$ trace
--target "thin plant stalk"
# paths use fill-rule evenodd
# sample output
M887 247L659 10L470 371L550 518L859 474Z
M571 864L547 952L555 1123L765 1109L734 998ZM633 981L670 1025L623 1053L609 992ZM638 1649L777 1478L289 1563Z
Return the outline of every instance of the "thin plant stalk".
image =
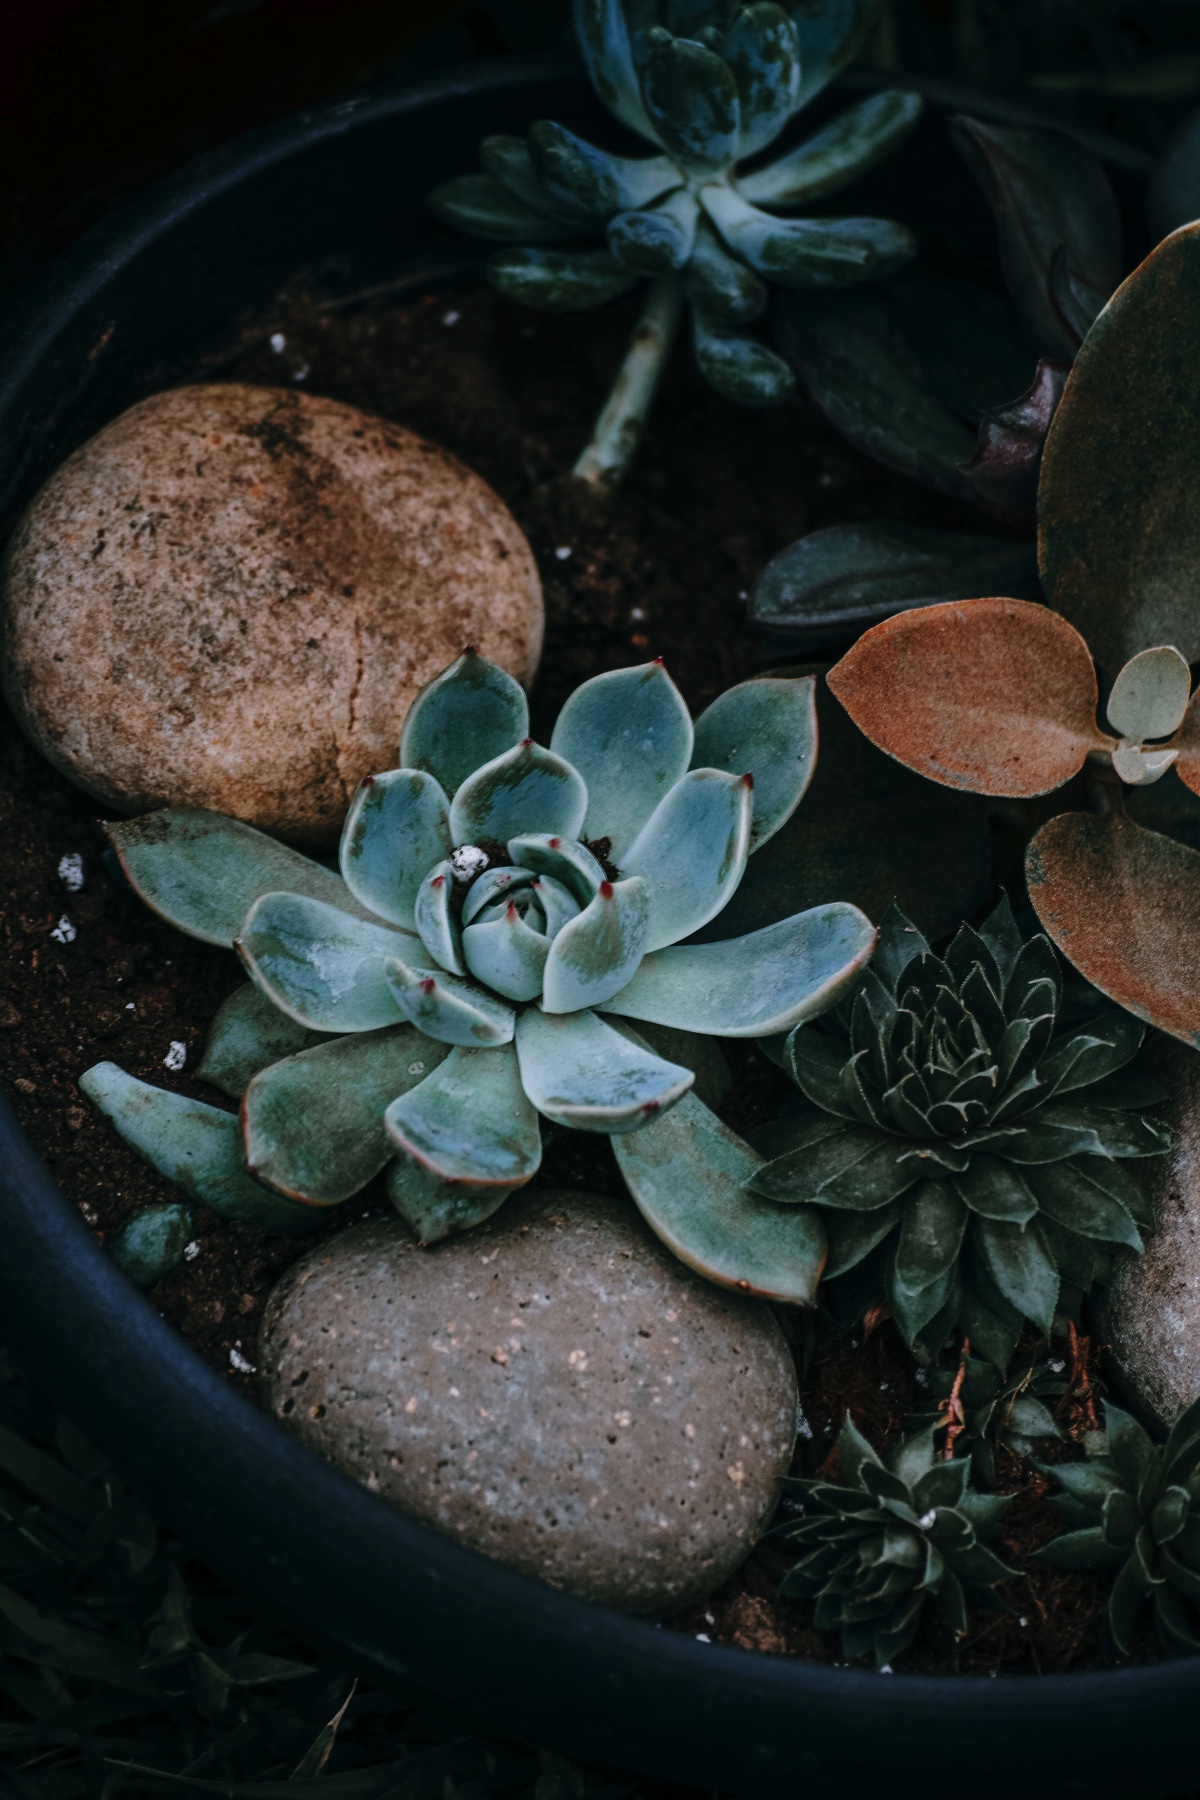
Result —
M664 368L674 342L682 312L682 286L678 276L673 274L655 279L613 387L597 419L592 436L575 465L573 474L600 493L612 493L623 479L639 443Z

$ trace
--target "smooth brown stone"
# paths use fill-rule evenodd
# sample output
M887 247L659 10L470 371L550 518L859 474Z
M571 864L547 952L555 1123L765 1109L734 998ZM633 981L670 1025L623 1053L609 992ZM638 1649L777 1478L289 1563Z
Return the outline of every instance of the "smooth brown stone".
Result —
M524 535L495 492L447 452L395 424L333 401L293 391L228 384L186 387L153 396L127 411L71 456L39 492L14 534L4 568L3 689L27 733L52 763L106 806L133 813L172 803L209 807L314 847L335 843L350 796L363 775L396 765L402 719L414 695L469 644L528 683L543 643L543 605L537 568Z
M285 1275L268 1304L259 1345L265 1403L310 1447L401 1509L452 1538L553 1585L634 1613L672 1613L715 1589L740 1565L771 1515L792 1452L797 1414L797 1377L771 1308L710 1286L664 1251L628 1202L594 1194L533 1189L510 1201L485 1225L431 1249L420 1250L398 1220L359 1224L319 1246Z

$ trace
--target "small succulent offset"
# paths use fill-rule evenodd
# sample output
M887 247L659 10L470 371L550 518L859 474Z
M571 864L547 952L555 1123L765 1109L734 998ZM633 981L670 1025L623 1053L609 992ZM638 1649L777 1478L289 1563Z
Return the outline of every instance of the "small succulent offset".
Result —
M1032 1457L1038 1439L1060 1439L1064 1435L1052 1410L1070 1391L1065 1361L1049 1358L1044 1344L1019 1352L1007 1375L993 1364L966 1351L951 1362L942 1362L928 1369L926 1379L934 1407L913 1416L912 1426L944 1433L956 1426L955 1436L940 1439L949 1454L969 1457L973 1481L986 1491L996 1487L995 1449L1000 1446L1017 1456Z
M593 86L617 119L655 148L642 159L613 155L551 121L537 122L527 138L492 136L481 146L485 174L460 177L435 190L430 202L444 220L475 235L522 247L497 253L489 267L492 286L521 303L556 311L583 310L615 298L648 277L653 284L626 363L574 473L602 488L619 480L633 452L686 300L690 306L695 354L704 377L723 395L747 405L773 404L791 393L795 380L786 362L746 330L767 308L770 285L828 290L888 274L911 257L915 241L903 225L875 218L780 218L776 212L821 200L853 180L899 144L921 113L917 96L892 90L864 100L777 161L743 171L854 55L875 10L874 0L750 0L575 0L575 30Z
M1009 1497L979 1495L970 1488L970 1462L937 1460L932 1429L905 1437L883 1461L847 1416L837 1444L840 1484L819 1478L787 1482L788 1498L799 1502L801 1516L778 1527L775 1537L800 1557L781 1582L782 1594L814 1599L813 1626L840 1632L844 1655L849 1661L872 1654L878 1667L885 1667L915 1639L927 1602L952 1634L966 1631L968 1603L997 1606L993 1589L1016 1574L986 1546L999 1528Z
M751 1189L774 1200L819 1209L830 1242L826 1279L842 1276L876 1252L882 1291L906 1342L933 1356L957 1327L996 1368L1005 1369L1026 1318L1048 1333L1059 1304L1076 1302L1107 1271L1110 1246L1140 1247L1147 1206L1126 1162L1166 1152L1170 1134L1136 1108L1166 1095L1127 1067L1142 1045L1144 1026L1111 1006L1071 1023L1064 1019L1062 966L1045 935L1023 940L1005 897L977 931L965 923L941 958L917 930L894 906L883 921L876 956L855 990L818 1025L798 1025L785 1040L782 1062L813 1109L795 1122L793 1143L750 1177Z
M165 811L109 829L130 882L151 906L194 936L234 945L253 981L221 1009L200 1072L241 1100L241 1119L135 1082L109 1063L87 1072L82 1084L134 1146L196 1197L259 1222L301 1230L314 1209L346 1200L389 1163L389 1196L424 1243L481 1222L536 1172L542 1156L539 1119L607 1135L635 1132L682 1102L694 1082L693 1069L654 1052L622 1022L738 1037L782 1030L833 1001L870 956L876 932L857 908L833 902L722 943L680 944L719 913L741 882L749 856L789 819L810 780L816 748L812 681L754 679L724 693L695 723L660 661L599 676L579 687L560 712L548 750L529 738L527 697L512 677L469 650L417 695L404 722L398 768L364 780L351 805L340 842L340 877L235 820L192 810Z
M1136 1621L1146 1603L1152 1603L1159 1639L1168 1655L1200 1654L1200 1404L1199 1400L1179 1414L1164 1445L1157 1446L1138 1423L1120 1408L1105 1402L1107 1431L1088 1436L1086 1461L1047 1468L1065 1490L1053 1503L1071 1528L1034 1554L1063 1569L1084 1570L1108 1567L1116 1570L1105 1613L1101 1652L1110 1658L1129 1655Z

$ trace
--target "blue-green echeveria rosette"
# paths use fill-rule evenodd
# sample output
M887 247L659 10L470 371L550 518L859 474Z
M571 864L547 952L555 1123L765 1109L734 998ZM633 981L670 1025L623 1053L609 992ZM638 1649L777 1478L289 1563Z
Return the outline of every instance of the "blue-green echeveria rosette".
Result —
M339 876L233 820L180 809L110 828L132 884L154 908L194 935L234 945L252 980L219 1014L200 1071L241 1100L241 1181L295 1212L348 1199L387 1164L390 1198L425 1243L483 1220L537 1171L542 1155L540 1120L621 1138L661 1118L690 1094L693 1071L648 1046L636 1024L739 1038L782 1032L834 1002L873 950L875 930L855 906L830 902L738 939L695 945L683 942L720 912L743 878L750 855L791 817L808 784L817 753L812 680L753 679L725 693L695 723L660 660L595 677L569 696L546 748L529 737L527 698L512 677L469 650L419 694L403 725L399 767L366 779L353 798L340 842ZM146 1126L156 1092L103 1064L84 1084L135 1146L163 1166L163 1145ZM179 1119L173 1120L172 1178L179 1180ZM723 1130L692 1095L690 1107Z

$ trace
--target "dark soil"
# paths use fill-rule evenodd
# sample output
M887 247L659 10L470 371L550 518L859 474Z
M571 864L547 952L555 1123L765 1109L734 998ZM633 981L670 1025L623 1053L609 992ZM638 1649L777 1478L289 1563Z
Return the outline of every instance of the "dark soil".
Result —
M926 492L856 455L802 398L779 410L755 414L728 406L699 381L687 355L676 356L637 467L615 505L599 512L566 477L622 353L631 314L620 306L564 319L525 313L472 288L385 310L341 314L285 303L220 371L230 379L303 386L400 421L448 446L495 486L526 530L541 566L547 602L547 648L533 700L534 730L544 740L566 694L594 672L662 655L694 711L762 665L759 644L745 621L746 592L766 561L796 535L837 521L879 515L966 528L985 522L970 509ZM6 843L0 909L6 949L0 974L0 1075L41 1155L101 1242L135 1209L175 1193L121 1143L77 1091L79 1074L109 1057L137 1076L223 1104L220 1096L190 1078L216 1007L242 978L233 955L186 939L142 908L108 866L94 805L45 766L5 715L0 723L0 827ZM272 1283L314 1240L279 1240L198 1211L187 1261L149 1295L153 1303L211 1363L252 1394L257 1324ZM919 1403L911 1360L886 1322L865 1341L808 1326L803 1399L811 1436L798 1445L797 1473L813 1473L826 1458L845 1410L883 1448ZM1011 1585L1012 1614L980 1615L953 1664L965 1673L1083 1667L1094 1659L1105 1583L1099 1577L1066 1575L1037 1569ZM774 1599L782 1557L764 1545L726 1588L679 1625L739 1646L833 1661L839 1646L808 1628L806 1607ZM542 1179L554 1185L624 1192L607 1140L547 1129ZM1000 1552L1018 1561L1053 1532L1045 1478L1008 1460L1002 1484L1017 1490ZM751 1046L732 1046L735 1080L725 1114L741 1131L767 1116L783 1080ZM381 1181L329 1219L329 1232L385 1204ZM918 1649L901 1666L947 1669ZM163 1066L175 1045L187 1050L182 1073ZM807 1326L799 1314L788 1322L801 1347ZM82 859L82 888L71 874L70 858Z

